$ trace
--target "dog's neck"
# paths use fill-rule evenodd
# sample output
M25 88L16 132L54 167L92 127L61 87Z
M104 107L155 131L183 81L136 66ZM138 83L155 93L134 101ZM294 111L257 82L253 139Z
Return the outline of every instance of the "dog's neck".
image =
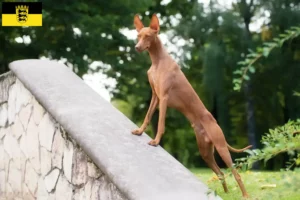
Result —
M162 43L159 37L157 35L156 37L152 43L151 44L148 50L152 63L152 65L157 65L159 61L160 60L164 58L169 56L168 52L167 52Z

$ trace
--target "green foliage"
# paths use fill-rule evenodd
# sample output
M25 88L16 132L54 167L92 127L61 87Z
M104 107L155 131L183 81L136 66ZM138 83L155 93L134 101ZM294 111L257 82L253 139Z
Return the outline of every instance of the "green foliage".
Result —
M296 170L294 171L283 171L279 172L261 171L253 171L239 172L242 178L245 186L250 196L249 200L270 200L268 199L277 200L299 200L300 182L300 170ZM220 196L224 200L241 200L241 193L239 188L233 176L229 173L225 173L227 186L228 184L229 193L225 193L222 187L220 182L215 174L209 169L191 169L192 172L202 181L207 184L210 189L215 193Z
M299 36L300 36L300 26L293 26L288 30L284 31L286 32L278 35L280 36L274 38L271 42L264 42L262 46L256 48L256 51L249 49L249 53L247 54L245 59L243 61L239 61L238 63L241 67L233 72L235 74L238 76L233 79L234 86L234 90L240 90L243 82L246 81L250 80L250 74L254 74L256 70L255 66L259 59L263 58L263 57L267 58L270 54L273 49L276 48L281 48L284 43L285 42L293 39Z
M262 160L265 165L267 161L281 153L288 153L289 156L291 156L291 160L287 164L287 170L294 166L300 166L300 120L295 121L290 121L284 125L273 129L270 129L268 133L263 136L261 142L264 145L262 149L244 150L249 154L247 157L236 159L238 163L237 166L243 169L250 169L254 163Z

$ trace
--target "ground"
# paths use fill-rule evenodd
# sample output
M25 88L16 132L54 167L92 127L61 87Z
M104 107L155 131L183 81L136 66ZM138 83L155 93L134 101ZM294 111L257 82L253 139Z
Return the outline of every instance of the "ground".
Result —
M249 200L270 200L268 199L277 200L300 200L300 172L258 172L248 171L246 172L240 172L246 188L248 192L251 197ZM192 172L201 180L205 183L223 199L226 200L241 200L241 193L235 180L233 176L229 175L229 173L225 171L226 173L226 181L228 185L229 190L228 194L224 193L223 189L219 181L213 172L209 169L191 169Z

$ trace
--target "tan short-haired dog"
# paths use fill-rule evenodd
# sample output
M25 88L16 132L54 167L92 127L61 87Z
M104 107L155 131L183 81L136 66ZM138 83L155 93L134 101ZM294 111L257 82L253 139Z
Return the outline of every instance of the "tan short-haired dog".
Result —
M150 141L149 144L154 146L158 145L165 130L165 119L167 107L175 108L185 115L192 125L195 132L197 142L200 153L202 157L208 165L218 176L222 183L225 192L229 192L224 177L214 158L214 147L215 147L222 159L231 170L241 190L244 197L248 197L248 195L239 174L233 166L232 159L229 150L236 152L241 152L251 147L251 145L241 149L235 149L228 145L221 129L214 118L204 105L198 96L177 64L167 52L163 46L158 36L159 30L160 29L158 17L154 14L152 17L149 27L145 27L137 14L134 18L134 24L138 33L138 42L135 47L138 52L146 50L148 51L152 62L151 66L147 73L150 85L152 89L152 97L150 105L142 126L138 129L132 131L133 134L140 135L144 132L151 119L156 108L159 104L159 115L158 130L155 139Z

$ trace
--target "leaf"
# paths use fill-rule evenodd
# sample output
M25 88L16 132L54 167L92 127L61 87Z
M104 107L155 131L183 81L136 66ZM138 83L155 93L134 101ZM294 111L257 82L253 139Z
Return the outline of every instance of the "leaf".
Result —
M250 80L250 77L249 76L245 74L243 77L245 80Z
M269 53L270 53L269 48L265 47L264 49L263 47L263 55L264 57L268 57Z
M249 71L252 73L255 73L255 69L251 64L249 67Z
M242 88L238 85L235 85L233 89L236 91L238 91Z
M248 150L243 151L251 155L254 155L254 152L252 150L246 149Z
M261 188L262 189L272 188L276 188L278 186L275 184L264 184L266 185L262 185Z
M242 72L241 70L237 70L232 73L234 74L240 74L241 76Z
M243 164L242 166L242 170L244 173L247 169L247 164Z
M244 61L240 61L236 64L241 65L245 65L247 63Z

